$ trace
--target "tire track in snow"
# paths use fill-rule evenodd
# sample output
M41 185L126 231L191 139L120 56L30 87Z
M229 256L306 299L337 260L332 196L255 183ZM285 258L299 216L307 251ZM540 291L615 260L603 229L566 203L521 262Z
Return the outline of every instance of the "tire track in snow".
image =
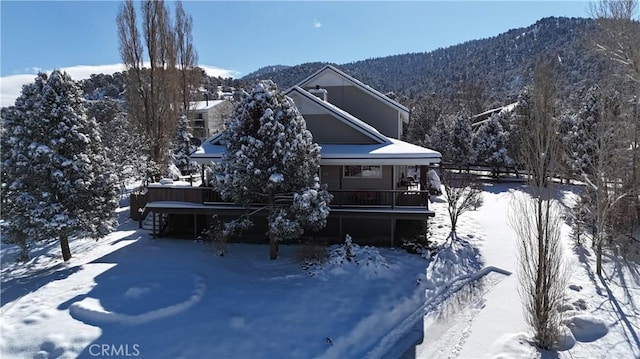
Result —
M471 326L478 313L484 308L484 295L488 292L503 279L504 275L495 272L491 272L480 278L471 281L458 291L454 293L436 308L425 316L424 322L423 343L414 343L415 348L411 348L400 358L456 358L462 350L464 344L471 333Z
M511 272L492 266L488 266L475 273L463 275L453 279L444 285L419 308L385 336L376 347L367 353L367 358L391 358L414 357L413 350L419 346L423 338L429 338L429 346L452 354L445 354L451 357L455 357L461 349L464 342L469 334L469 328L474 317L480 311L481 307L466 313L460 314L460 308L467 308L480 301L487 292L506 276L511 274ZM477 292L477 297L468 296L473 292ZM451 316L443 319L442 315L447 313ZM433 333L434 342L427 336ZM433 322L439 315L441 320ZM427 358L443 356L429 356ZM427 325L431 323L437 326Z

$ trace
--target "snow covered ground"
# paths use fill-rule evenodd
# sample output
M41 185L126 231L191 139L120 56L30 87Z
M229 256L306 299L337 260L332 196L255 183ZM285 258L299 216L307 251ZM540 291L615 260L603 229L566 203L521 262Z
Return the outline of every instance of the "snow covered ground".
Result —
M269 261L267 245L231 244L229 254L220 258L210 246L200 242L166 239L152 240L146 231L137 229L137 223L127 219L128 207L120 208L121 227L100 242L80 238L72 242L73 259L62 264L57 243L40 246L26 266L13 262L18 249L3 244L0 250L2 262L0 344L0 358L140 357L145 358L449 358L640 358L640 266L611 253L604 259L605 279L595 277L595 259L590 249L574 249L567 239L567 254L573 268L564 312L567 328L564 351L542 353L529 344L516 286L516 263L514 234L505 221L511 194L519 185L485 185L484 206L462 217L459 230L460 242L444 248L432 262L397 249L354 248L355 260L348 261L338 253L323 267L304 271L296 257L299 246L282 246L279 260ZM434 238L445 239L448 233L446 210L440 198L435 198Z

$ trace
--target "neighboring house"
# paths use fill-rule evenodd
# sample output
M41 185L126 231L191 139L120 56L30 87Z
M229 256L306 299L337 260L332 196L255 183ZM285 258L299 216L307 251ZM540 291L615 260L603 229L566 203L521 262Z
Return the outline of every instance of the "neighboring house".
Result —
M438 152L401 141L403 126L408 120L409 112L407 108L332 66L327 66L285 92L296 104L316 142L321 146L320 179L334 196L327 227L318 233L308 234L332 242L342 241L347 233L358 243L388 245L399 245L398 237L415 235L426 218L435 214L429 210L428 180L427 171L429 166L440 162L441 156ZM220 201L212 189L200 187L194 188L178 188L153 183L148 189L146 211L177 215L182 214L190 215L191 220L183 218L183 223L191 222L191 229L196 233L207 224L207 215L215 214L232 217L245 212L244 208ZM220 134L206 140L191 158L202 164L220 161L224 148L220 142Z
M232 103L230 101L225 99L226 100L215 100L195 101L190 103L189 115L190 125L193 136L202 140L211 136L222 130L225 119L232 115L233 107Z

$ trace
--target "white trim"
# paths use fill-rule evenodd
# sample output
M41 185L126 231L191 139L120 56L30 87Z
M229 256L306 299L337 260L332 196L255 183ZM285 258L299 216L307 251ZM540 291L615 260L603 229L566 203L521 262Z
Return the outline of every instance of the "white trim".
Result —
M441 162L441 154L436 151L404 142L399 140L389 139L389 143L365 145L339 145L321 144L320 161L320 165L431 165ZM193 160L201 164L209 164L213 161L219 161L222 157L224 146L211 143L211 141L205 141L192 156Z

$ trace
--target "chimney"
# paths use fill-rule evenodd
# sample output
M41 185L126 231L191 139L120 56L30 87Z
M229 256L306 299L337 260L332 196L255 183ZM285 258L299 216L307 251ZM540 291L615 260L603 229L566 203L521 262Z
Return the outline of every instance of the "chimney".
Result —
M205 93L204 95L206 103L207 108L208 107L208 103L209 97L208 93Z
M328 94L327 90L322 88L318 85L315 85L317 86L313 89L309 90L309 94L310 93L326 102L327 100L327 94Z

